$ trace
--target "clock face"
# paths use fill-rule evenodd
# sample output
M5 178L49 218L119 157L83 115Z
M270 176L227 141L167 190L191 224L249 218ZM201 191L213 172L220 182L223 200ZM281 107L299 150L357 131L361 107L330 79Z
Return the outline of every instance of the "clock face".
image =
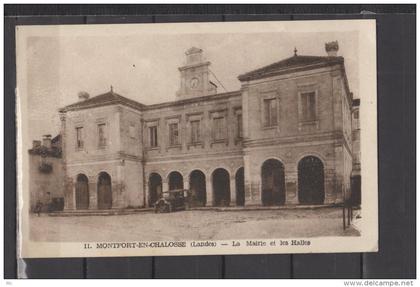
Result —
M199 79L195 77L191 79L190 82L190 87L193 89L197 88L199 84Z

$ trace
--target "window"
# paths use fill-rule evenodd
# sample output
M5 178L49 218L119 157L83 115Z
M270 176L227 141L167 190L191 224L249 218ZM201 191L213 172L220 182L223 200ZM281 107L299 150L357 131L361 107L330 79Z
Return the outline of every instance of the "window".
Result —
M243 137L242 122L242 114L238 114L237 117L237 133L236 137L238 138L242 138Z
M105 147L107 142L106 135L106 124L104 123L100 123L102 124L98 124L98 143L99 147Z
M198 120L194 120L196 121L191 121L191 143L196 143L200 142L200 121Z
M226 139L225 138L225 118L223 117L218 117L213 119L214 129L214 141Z
M265 99L264 102L264 126L269 127L276 126L277 124L277 102L275 98L271 99Z
M76 130L76 146L78 149L82 149L83 147L84 142L83 141L83 128L81 127L77 127Z
M157 128L157 126L153 126L149 127L149 139L150 147L157 147L158 145Z
M129 127L129 134L130 138L136 138L135 129L135 127L132 123Z
M170 145L172 146L177 145L179 144L179 140L178 123L170 123L169 126L169 135Z
M309 92L307 93L302 93L301 96L302 110L303 120L306 121L312 121L316 120L316 111L315 96L315 92Z
M359 112L357 109L354 113L354 119L359 119Z

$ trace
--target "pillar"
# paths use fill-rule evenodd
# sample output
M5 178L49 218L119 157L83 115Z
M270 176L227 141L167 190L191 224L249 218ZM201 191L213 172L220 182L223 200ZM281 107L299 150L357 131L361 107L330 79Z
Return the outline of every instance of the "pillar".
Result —
M187 209L190 209L192 206L192 200L191 196L192 196L191 192L189 191L190 187L189 181L189 177L183 175L183 189L188 190L188 192L184 192L184 196L186 196L186 201Z
M243 136L244 138L248 138L250 137L249 124L249 118L250 120L249 111L248 99L249 97L249 90L247 84L243 84L242 87L241 91L242 93L242 116L243 132Z
M89 209L93 210L97 209L97 194L98 190L97 189L97 183L96 178L89 178Z
M164 178L166 179L162 179L162 192L165 192L169 190L169 186L168 179Z
M112 181L111 187L112 193L112 204L111 208L113 209L117 209L122 208L121 195L121 185L119 181Z
M251 163L251 159L249 155L244 155L244 170L245 192L245 206L249 206L262 205L261 197L260 176L260 172L255 169L255 165Z
M121 124L122 108L121 106L117 106L115 107L114 120L115 127L114 132L116 132L115 138L112 139L114 147L117 151L121 151L123 150L121 142ZM109 131L110 136L108 137L111 138L111 135Z
M344 148L342 144L336 143L334 147L334 165L328 165L328 164L324 166L324 183L325 197L324 204L331 204L337 202L343 202L344 198L345 185L344 180L344 173L345 175L344 166Z
M115 180L111 174L112 186L112 209L117 209L124 208L128 206L127 202L125 189L124 165L125 164L123 160L118 163L118 164L116 168L117 174L116 172Z
M230 179L230 206L236 206L236 181L235 176L231 176Z
M206 206L213 206L213 187L211 179L211 176L206 176Z
M189 180L188 176L183 176L183 187L184 189L188 189L190 188L189 184Z
M145 184L145 201L144 206L148 207L152 207L150 205L150 191L149 178L147 178Z
M285 169L285 175L286 195L286 200L285 204L288 205L295 205L299 203L298 196L298 174L297 170L295 166L286 166Z
M342 176L337 174L335 170L333 169L325 169L324 167L324 185L325 197L324 204L330 204L343 202L343 185Z
M75 185L72 178L67 178L66 180L65 178L66 185L65 183L64 202L64 210L74 210L76 209L75 198Z
M63 175L62 182L63 180L62 186L64 197L64 210L70 210L75 209L76 205L75 204L75 192L73 184L73 179L67 176L67 146L66 139L67 141L66 130L66 112L60 112L60 117L61 125L60 130L62 146L62 167Z

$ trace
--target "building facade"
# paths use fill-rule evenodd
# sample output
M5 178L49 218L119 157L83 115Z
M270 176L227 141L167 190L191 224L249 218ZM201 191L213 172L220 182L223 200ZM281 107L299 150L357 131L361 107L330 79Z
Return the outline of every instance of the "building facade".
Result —
M352 135L353 147L352 145L353 151L353 166L351 180L351 186L353 198L353 202L356 206L361 204L361 163L360 159L361 157L360 134L360 118L359 120L360 112L360 99L354 99L352 107Z
M240 75L241 89L233 92L217 93L217 85L210 80L210 62L203 60L203 50L191 47L186 53L186 65L179 68L181 76L180 87L175 101L151 105L144 105L119 95L112 90L104 94L90 98L85 94L79 95L79 101L60 110L62 126L61 130L65 209L97 209L143 207L152 206L162 191L180 188L191 189L194 206L224 206L322 204L339 203L350 196L351 176L354 168L353 131L352 123L354 118L353 101L346 77L343 57L337 56L338 42L326 43L327 56L303 56L295 54L291 57L268 66Z

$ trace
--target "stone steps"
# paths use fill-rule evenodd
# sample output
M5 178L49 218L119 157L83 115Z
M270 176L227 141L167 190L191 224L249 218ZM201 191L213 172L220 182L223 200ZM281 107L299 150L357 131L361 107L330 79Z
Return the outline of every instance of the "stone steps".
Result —
M189 210L205 210L226 211L234 211L255 210L285 210L306 209L318 209L325 208L338 207L342 207L342 204L328 204L326 205L294 205L272 206L241 206L219 207L211 207L213 206L205 207L192 208Z
M193 207L188 210L201 211L226 211L230 212L252 210L284 210L307 209L315 209L337 207L343 207L339 204L330 204L328 205L295 205L273 206L242 206L220 207ZM135 214L145 212L152 212L155 210L152 208L137 208L135 209L118 209L96 210L69 210L57 212L47 213L49 217L50 216L56 217L75 216L103 216L120 215L124 215Z
M48 213L49 216L57 217L64 216L62 217L69 216L102 216L119 215L123 215L134 214L144 212L151 212L154 210L151 208L143 208L141 209L117 209L95 210L69 210L56 212Z

